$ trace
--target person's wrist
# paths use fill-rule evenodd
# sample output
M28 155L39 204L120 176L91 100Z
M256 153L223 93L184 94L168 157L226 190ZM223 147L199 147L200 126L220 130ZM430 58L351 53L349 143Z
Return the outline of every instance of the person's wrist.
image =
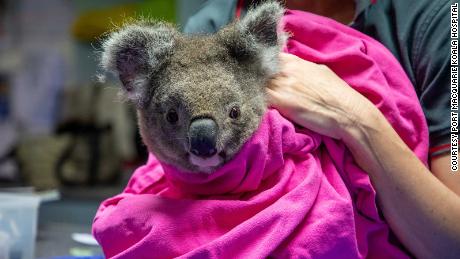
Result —
M362 169L369 173L375 171L377 167L375 161L375 155L373 151L372 144L375 140L384 137L386 133L385 128L385 123L389 125L382 113L377 108L371 104L372 107L368 107L360 112L348 116L347 123L342 129L341 134L341 139L351 152L355 160Z
M342 125L340 126L341 132L341 138L347 146L350 146L362 143L365 141L367 135L374 129L378 126L382 119L385 119L381 113L373 104L369 103L368 105L364 105L364 107L356 108L352 109L356 112L351 112L342 118Z

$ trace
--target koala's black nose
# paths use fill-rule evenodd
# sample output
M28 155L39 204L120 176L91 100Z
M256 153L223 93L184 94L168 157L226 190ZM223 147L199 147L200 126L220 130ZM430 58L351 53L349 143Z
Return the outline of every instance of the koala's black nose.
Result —
M189 130L190 150L194 155L202 157L211 157L217 152L216 148L217 130L217 125L214 120L207 118L201 118L192 121L190 125Z

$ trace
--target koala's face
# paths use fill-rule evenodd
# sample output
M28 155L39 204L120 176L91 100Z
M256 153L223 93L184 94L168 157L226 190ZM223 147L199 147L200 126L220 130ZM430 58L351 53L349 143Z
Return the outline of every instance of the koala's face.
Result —
M271 2L263 5L249 12L244 19L228 26L214 35L193 37L181 35L171 27L165 24L141 22L127 26L111 35L104 45L102 64L105 69L117 72L123 84L126 97L136 104L141 135L148 148L159 159L188 172L205 172L210 173L232 158L255 131L266 108L264 87L270 76L277 72L278 56L284 38L278 32L278 24L284 10L276 3Z
M175 49L163 71L157 74L157 80L162 83L152 94L151 98L145 107L139 110L139 123L144 141L151 150L160 158L174 165L178 165L190 171L211 171L233 157L238 150L256 129L265 110L264 93L263 89L265 81L263 70L248 61L239 61L233 57L217 37L201 38L192 38L176 39Z

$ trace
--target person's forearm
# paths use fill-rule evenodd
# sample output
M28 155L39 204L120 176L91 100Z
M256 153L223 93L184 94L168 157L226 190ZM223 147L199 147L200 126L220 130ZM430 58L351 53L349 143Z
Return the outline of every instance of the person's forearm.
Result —
M365 120L354 120L353 126L347 125L343 139L353 154L354 158L363 169L367 171L378 194L379 202L385 217L392 229L408 249L419 258L454 258L460 256L460 200L456 194L450 190L434 177L404 143L379 111L370 111Z

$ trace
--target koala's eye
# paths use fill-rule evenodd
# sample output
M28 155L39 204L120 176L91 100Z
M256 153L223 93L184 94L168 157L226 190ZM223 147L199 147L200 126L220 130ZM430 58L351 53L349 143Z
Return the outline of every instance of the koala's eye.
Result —
M167 114L166 117L167 121L172 124L175 124L178 120L178 116L177 112L173 109L170 109Z
M237 119L240 115L240 111L238 107L237 106L233 106L235 107L232 107L229 114L230 118L235 119Z

